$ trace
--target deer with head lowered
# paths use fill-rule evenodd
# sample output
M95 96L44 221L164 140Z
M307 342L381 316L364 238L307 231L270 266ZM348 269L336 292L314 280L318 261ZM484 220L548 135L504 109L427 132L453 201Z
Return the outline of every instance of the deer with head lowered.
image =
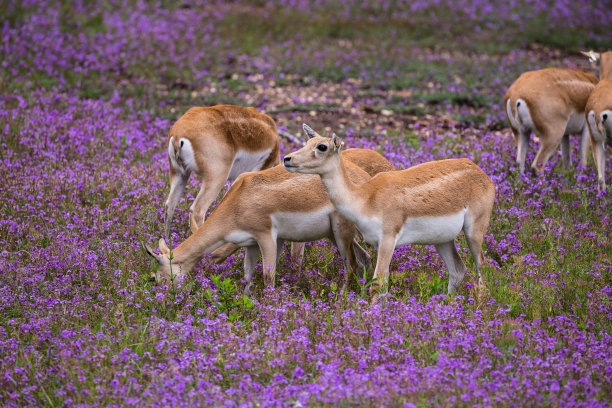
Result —
M230 105L220 105L211 107L193 107L174 123L169 132L167 142L170 178L170 191L165 204L164 236L169 237L171 221L180 197L183 193L191 173L195 173L200 176L202 183L201 188L190 208L192 225L192 229L197 229L205 217L208 209L223 187L226 181L236 179L241 173L270 168L280 163L279 146L279 137L275 123L270 117L254 109Z
M585 109L586 120L589 132L591 145L593 150L593 156L598 175L598 190L603 190L606 188L605 179L605 149L606 145L612 145L612 51L601 53L592 52L584 53L593 63L600 62L600 80L589 96Z
M516 159L521 173L525 171L525 163L530 134L535 131L539 134L540 146L531 167L540 173L549 159L561 144L562 160L565 168L571 167L569 134L581 134L581 165L586 166L588 150L588 135L584 115L587 99L597 83L597 77L584 71L562 68L548 68L540 70L525 72L508 88L504 98L504 106L509 123L518 146Z
M231 244L236 247L246 247L244 262L244 274L247 285L245 290L248 294L252 281L252 276L259 254L262 254L265 286L274 286L276 264L284 241L304 242L327 238L336 244L345 265L346 273L343 289L346 288L349 278L356 269L358 259L364 267L369 262L369 258L363 249L354 241L355 226L338 214L329 200L318 176L288 173L282 165L266 170L241 174L231 186L217 207L194 233L171 252L162 238L159 243L160 255L155 254L150 247L145 245L146 250L158 263L157 271L153 277L158 281L167 281L188 273L205 254L212 254L226 244ZM347 176L355 183L360 184L371 178L366 171L347 160L346 164ZM384 158L374 151L361 149L356 155L363 160L367 155L371 158L370 162L381 159L388 163Z
M454 242L458 234L463 230L480 278L481 248L494 203L495 189L493 182L481 169L468 159L457 159L429 162L403 170L378 174L365 183L357 184L348 177L346 162L342 158L342 141L334 135L330 138L321 137L305 124L303 129L312 137L303 148L286 156L283 161L286 169L292 172L319 175L327 193L337 212L349 221L354 222L366 242L378 248L378 256L375 270L376 286L371 287L374 297L387 286L390 262L395 248L407 244L434 244L449 272L448 292L457 290L466 272L466 268L458 254Z

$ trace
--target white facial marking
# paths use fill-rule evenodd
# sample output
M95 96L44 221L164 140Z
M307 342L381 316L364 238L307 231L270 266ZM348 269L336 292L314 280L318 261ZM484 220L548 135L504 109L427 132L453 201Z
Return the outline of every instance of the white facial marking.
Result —
M275 212L271 216L273 227L278 237L285 240L304 242L320 239L331 235L331 224L330 217L334 210L333 206L330 205L319 210L311 212L298 213L288 212Z
M454 240L461 231L465 221L466 209L454 214L444 216L428 217L408 218L405 222L396 238L395 245L398 246L408 244L436 244L448 242Z
M259 171L270 154L271 149L258 152L249 152L240 150L236 153L228 178L230 180L234 180L241 174L245 172Z

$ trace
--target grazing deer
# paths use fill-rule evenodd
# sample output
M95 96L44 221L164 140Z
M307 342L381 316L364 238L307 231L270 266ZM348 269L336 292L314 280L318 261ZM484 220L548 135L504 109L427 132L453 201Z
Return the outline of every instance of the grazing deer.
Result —
M350 275L356 270L357 264L354 244L355 226L337 213L328 198L320 179L316 176L288 173L282 165L266 170L241 174L231 186L217 207L193 234L172 251L172 257L163 237L159 242L160 255L154 254L150 247L145 245L148 254L155 258L158 264L158 270L154 277L158 281L164 281L188 273L205 254L209 254L226 243L231 243L240 247L247 247L244 262L244 275L247 285L245 290L247 294L252 282L252 276L260 251L263 258L264 282L266 286L273 286L276 266L283 241L293 241L302 242L330 238L337 246L346 268L345 289ZM346 173L353 183L362 184L370 178L366 172L350 162L345 162ZM359 253L364 254L363 249L358 248Z
M389 171L394 171L398 169L380 154L372 150L366 149L354 148L343 151L343 159L351 162L365 171L372 177L379 173ZM223 262L229 256L240 248L236 245L231 243L227 243L216 250L212 254L211 260L218 264ZM291 257L293 261L297 263L297 272L301 271L304 254L304 243L293 242L291 248ZM365 254L361 252L361 247L355 246L356 253L361 264L369 263L369 257ZM283 248L276 248L279 251Z
M590 93L598 82L596 77L583 71L561 68L547 68L542 70L525 72L508 88L504 98L504 104L509 123L518 146L516 159L521 173L525 171L525 159L531 133L536 130L540 137L540 147L531 166L539 173L561 143L562 158L565 168L571 167L570 154L569 135L578 133L582 135L581 146L581 164L585 167L588 153L588 138L584 115L585 105Z
M601 191L606 188L605 179L605 150L606 144L612 145L612 51L601 53L602 54L591 51L587 53L583 52L594 63L600 60L600 81L591 93L587 102L585 110L586 120L589 132L591 144L593 149L593 156L598 175L598 190Z
M407 244L433 244L445 263L449 272L448 292L458 289L467 269L456 251L454 240L463 229L479 276L480 281L481 248L494 203L495 189L493 182L480 168L468 159L457 159L429 162L403 170L378 174L361 185L355 183L348 176L346 161L342 160L342 142L335 134L330 138L320 137L305 124L304 129L311 138L303 148L286 156L284 160L285 168L292 172L319 175L330 199L339 214L356 225L366 242L379 248L374 276L379 290L385 288L388 280L389 266L395 247Z
M229 105L219 105L211 107L195 107L188 110L172 127L168 135L167 145L170 175L170 190L165 206L164 234L168 238L172 218L181 195L184 191L192 171L201 177L202 186L190 208L191 215L190 219L196 223L190 227L195 230L202 222L208 209L217 196L227 180L235 180L242 172L255 171L272 167L280 163L279 146L279 138L274 121L268 116L259 112L255 109Z

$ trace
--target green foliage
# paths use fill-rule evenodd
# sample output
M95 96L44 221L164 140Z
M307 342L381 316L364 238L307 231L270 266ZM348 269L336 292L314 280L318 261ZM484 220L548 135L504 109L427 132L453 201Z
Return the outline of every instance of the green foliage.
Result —
M240 321L245 322L252 320L250 313L254 305L253 301L246 295L240 295L234 282L229 278L223 278L218 275L212 275L211 279L215 287L214 289L210 288L202 290L203 297L210 303L215 310L217 314L225 314L227 318L230 322Z

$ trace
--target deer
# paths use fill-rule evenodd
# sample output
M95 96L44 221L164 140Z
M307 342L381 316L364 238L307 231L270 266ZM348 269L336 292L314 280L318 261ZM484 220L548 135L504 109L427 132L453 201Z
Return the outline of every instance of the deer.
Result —
M200 177L202 185L190 208L190 216L192 230L197 229L204 219L209 208L218 195L227 180L234 180L241 174L248 171L255 171L273 167L280 163L279 146L280 142L276 125L270 117L254 109L230 105L219 105L210 107L192 107L172 125L167 138L170 189L165 205L164 236L169 237L170 225L178 202L185 189L190 176L193 172Z
M373 301L378 300L378 293L387 290L389 267L395 247L407 244L433 244L447 267L449 275L448 292L456 292L467 270L455 247L455 238L463 230L478 273L479 284L483 284L480 268L482 260L482 244L490 219L495 197L495 187L492 181L478 166L468 159L452 159L428 162L403 170L381 173L361 184L354 183L349 176L346 161L342 159L343 142L334 133L331 138L322 137L305 124L303 128L310 138L304 147L284 157L283 163L287 171L304 174L315 174L319 176L334 207L341 216L354 223L366 242L378 248L374 275L375 281L369 290Z
M273 287L275 282L275 271L283 241L304 242L328 238L337 246L344 263L346 272L342 292L347 288L349 277L358 269L357 260L369 258L363 249L353 241L356 227L337 213L328 198L320 179L316 176L290 173L281 165L269 169L241 174L233 183L218 205L193 234L171 251L162 237L159 241L160 254L155 254L151 247L143 245L148 255L154 258L157 263L157 271L150 277L158 282L170 282L174 285L175 279L188 274L201 259L227 243L246 248L244 264L245 293L249 293L253 274L258 257L261 252L265 287ZM357 184L367 181L370 177L363 169L346 160L347 177Z
M538 133L540 141L539 149L531 166L538 174L542 173L545 165L561 144L563 166L567 169L571 167L569 134L581 134L580 156L582 167L586 166L588 150L588 132L584 116L586 101L599 80L593 75L584 71L562 68L546 68L539 70L525 72L509 87L504 97L504 105L509 124L517 144L517 155L516 159L521 175L525 170L525 163L530 134L534 131Z
M600 60L600 80L591 93L586 104L585 111L585 115L591 144L593 151L593 155L598 177L598 191L602 191L606 189L605 176L605 150L606 144L612 145L612 51L601 53L592 52L582 52L594 63Z
M347 160L358 166L365 171L372 177L381 172L396 171L397 167L391 163L379 153L373 150L357 148L352 148L343 151L343 159ZM240 248L236 244L228 243L215 250L211 255L211 261L216 264L220 264ZM303 267L304 249L304 243L293 242L291 246L291 258L297 265L296 271L299 273ZM360 263L364 264L369 261L368 256L359 251L357 253ZM282 248L277 248L278 252ZM357 250L362 247L356 247Z

